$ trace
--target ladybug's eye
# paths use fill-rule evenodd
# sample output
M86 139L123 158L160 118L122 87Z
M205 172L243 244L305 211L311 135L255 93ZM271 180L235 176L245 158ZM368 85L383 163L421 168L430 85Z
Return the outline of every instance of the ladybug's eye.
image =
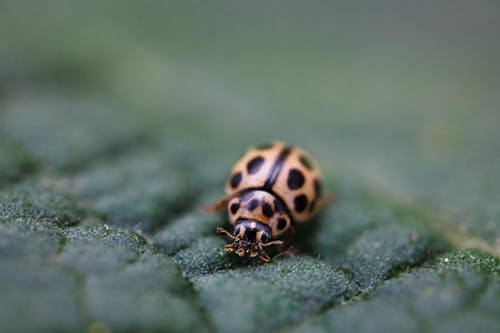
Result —
M236 225L236 226L233 231L233 235L236 236L240 233L240 225Z
M264 234L263 232L261 236L260 239L261 237L261 242L264 243L268 243L270 239L269 235L268 234L264 232Z

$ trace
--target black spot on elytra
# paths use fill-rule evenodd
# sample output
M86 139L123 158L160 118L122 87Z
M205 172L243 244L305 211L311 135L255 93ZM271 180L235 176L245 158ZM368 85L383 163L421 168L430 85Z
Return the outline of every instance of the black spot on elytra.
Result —
M277 199L274 199L274 208L275 212L279 213L283 213L284 211L284 207L282 203Z
M253 199L246 205L246 209L250 210L248 211L253 211L258 205L259 204L259 200L255 199Z
M314 182L314 186L315 194L316 198L319 198L321 196L322 192L322 187L321 183L319 179L315 179Z
M272 208L270 204L266 203L265 202L262 206L262 211L265 217L271 218L274 214L273 208Z
M274 146L274 143L264 143L266 144L262 144L255 147L256 149L261 150L265 150L270 148Z
M307 156L303 155L301 155L299 159L302 165L308 169L308 170L312 170L313 168L312 162L310 160Z
M247 172L250 174L257 174L264 162L264 158L260 156L257 156L247 163Z
M234 188L238 187L242 179L242 175L241 172L238 172L231 177L230 182L231 187Z
M310 212L314 211L316 203L316 202L317 201L313 200L310 205L309 209L309 213Z
M295 210L299 213L303 212L306 209L308 202L307 196L303 194L302 194L300 195L299 195L294 198L294 202Z
M319 179L315 179L314 182L314 187L315 195L314 199L311 203L311 204L309 208L309 212L313 212L315 208L315 206L320 197L322 193L322 187L321 183Z
M291 169L289 172L287 183L288 186L291 190L295 190L301 188L304 184L305 179L303 174L300 170L296 169Z
M287 223L286 224L286 219L282 218L278 218L277 221L277 227L280 231L281 230L285 228Z
M234 214L239 210L240 206L240 204L238 203L233 203L232 205L231 203L230 210L232 214Z

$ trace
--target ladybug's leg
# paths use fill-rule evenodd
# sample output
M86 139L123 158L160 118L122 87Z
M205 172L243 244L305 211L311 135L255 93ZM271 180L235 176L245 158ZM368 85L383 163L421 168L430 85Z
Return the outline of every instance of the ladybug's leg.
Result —
M272 245L281 246L283 245L283 241L279 240L275 240L267 243L259 244L259 249L260 255L259 259L265 262L270 262L271 260L271 259L267 253L265 252L263 248L267 247Z
M271 260L271 259L263 250L259 258L259 259L265 262L270 262Z
M277 246L278 255L275 256L275 257L283 255L287 255L290 256L295 254L296 253L296 249L292 246L295 234L295 230L292 226L289 230L285 235L283 239L282 244Z
M275 240L277 241L272 241L267 243L261 244L261 247L267 247L272 245L276 245L281 246L283 245L283 241L279 240Z
M222 233L226 235L232 239L233 241L237 240L237 237L233 236L230 232L223 228L219 227L218 226L217 231L218 233ZM234 242L233 243L225 245L224 248L226 251L231 252L237 252L238 249Z
M203 206L202 208L205 212L210 213L215 213L219 211L226 206L230 199L231 198L226 197L216 201L213 206Z

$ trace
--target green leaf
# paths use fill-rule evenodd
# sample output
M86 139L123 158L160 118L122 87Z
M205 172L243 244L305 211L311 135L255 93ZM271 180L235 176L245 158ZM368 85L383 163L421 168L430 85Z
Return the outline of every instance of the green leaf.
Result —
M201 302L208 310L217 331L226 332L236 331L253 332L260 330L273 330L293 324L306 317L327 307L331 306L351 297L358 292L358 288L348 276L341 271L314 259L298 256L292 258L278 259L268 265L252 265L228 271L223 271L213 274L205 274L193 280L196 289L200 294Z
M478 330L493 333L498 327L498 302L500 283L500 259L477 251L465 251L449 253L438 258L432 263L387 281L374 292L366 296L362 301L352 302L342 308L334 308L304 323L295 329L296 332L325 332L338 331L361 332L381 332L394 331L417 332L423 330L449 332Z
M54 223L61 226L65 226L74 225L81 221L84 216L84 212L75 199L70 193L60 189L54 179L41 179L43 181L34 183L30 182L15 185L3 191L0 191L0 221L12 222L18 219L32 219L37 222Z
M22 150L19 146L0 137L0 187L17 180L34 171L37 165L34 159L28 154Z

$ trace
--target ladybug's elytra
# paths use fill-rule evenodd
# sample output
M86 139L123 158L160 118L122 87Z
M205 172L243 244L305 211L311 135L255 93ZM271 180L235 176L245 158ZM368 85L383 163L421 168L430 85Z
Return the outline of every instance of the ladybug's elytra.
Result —
M232 239L232 243L225 246L225 250L236 253L240 256L258 257L268 263L271 259L264 249L269 246L276 245L279 252L285 251L289 246L294 233L294 223L303 223L313 216L321 208L323 201L321 180L319 169L306 152L299 148L292 148L281 142L274 142L270 144L250 148L245 154L233 167L225 188L226 197L216 202L210 211L215 211L226 206L230 222L233 227L232 233L223 228L216 229L220 233L224 233Z

